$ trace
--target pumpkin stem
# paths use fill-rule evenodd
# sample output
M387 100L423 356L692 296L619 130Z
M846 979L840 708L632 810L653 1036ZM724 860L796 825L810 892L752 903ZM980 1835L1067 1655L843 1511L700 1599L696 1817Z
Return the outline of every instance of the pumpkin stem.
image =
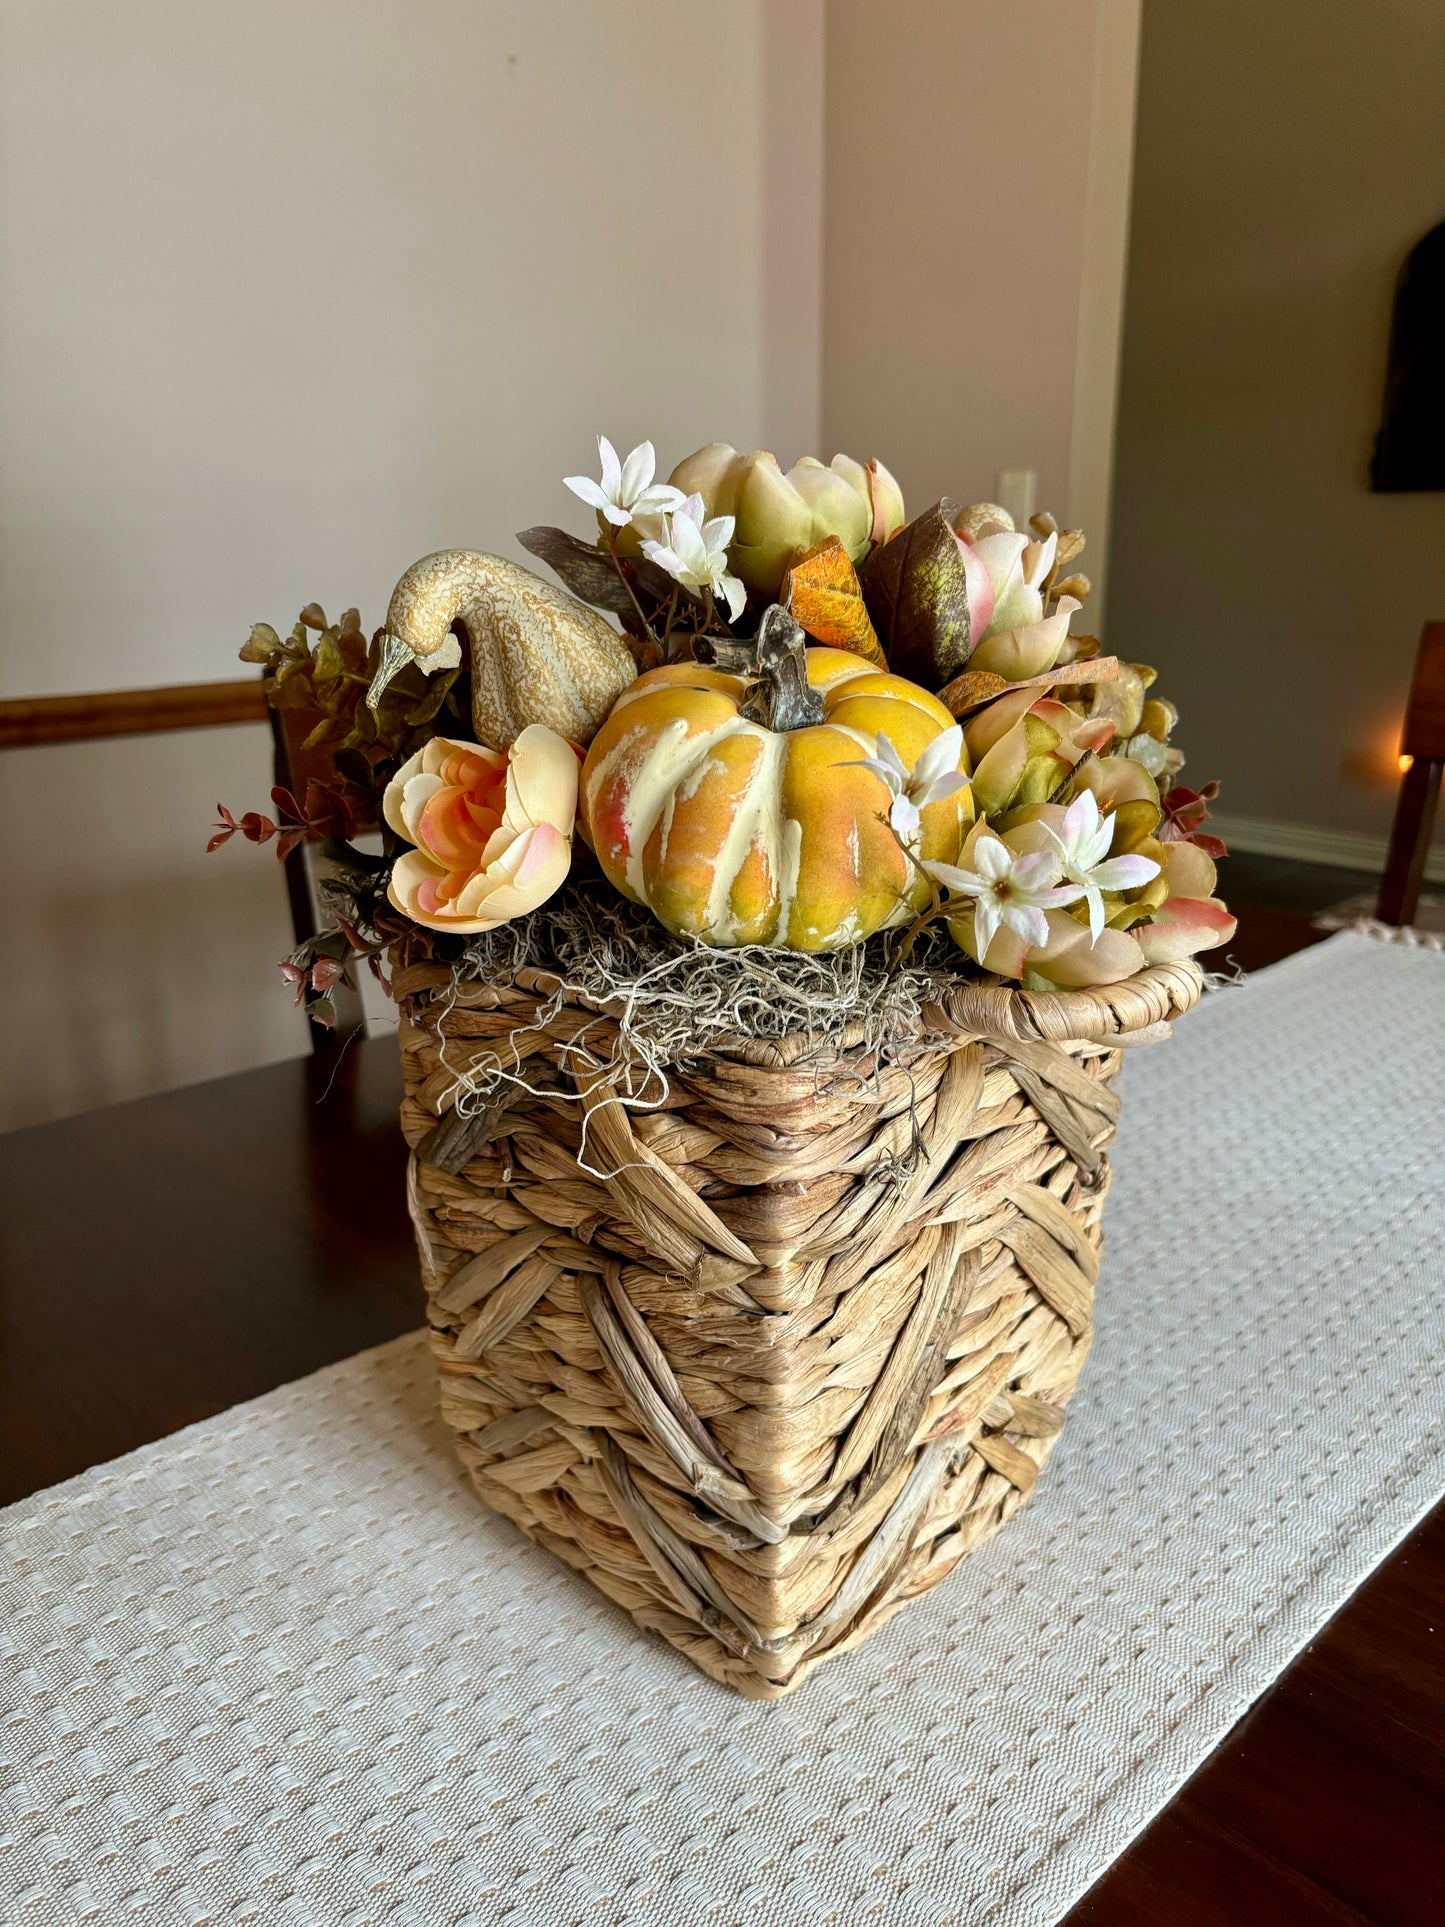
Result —
M697 660L744 678L749 684L748 694L738 713L743 717L778 733L822 724L824 716L823 694L809 685L807 673L807 638L803 629L780 604L773 604L765 611L754 640L706 635L695 638L694 651Z

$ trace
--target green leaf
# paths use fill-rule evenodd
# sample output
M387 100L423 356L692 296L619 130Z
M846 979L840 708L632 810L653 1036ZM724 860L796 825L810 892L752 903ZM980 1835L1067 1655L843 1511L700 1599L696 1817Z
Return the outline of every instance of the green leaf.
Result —
M1146 800L1134 799L1124 801L1116 805L1114 811L1114 828L1110 851L1111 856L1130 853L1157 830L1163 813L1155 804Z
M332 717L324 717L307 735L302 745L304 750L322 746L338 739L346 734L345 725Z
M321 634L314 651L315 676L319 683L333 681L344 673L346 666L335 636L328 630Z
M450 672L439 672L430 679L430 686L419 703L405 714L405 721L411 728L418 728L433 720L444 706L452 683L459 672L454 670Z
M891 670L932 690L938 689L965 668L973 646L965 566L950 519L957 506L945 497L878 548L864 562L858 574L868 611L885 647Z
M559 528L540 526L519 532L516 538L523 547L550 566L568 589L589 604L619 615L631 609L631 601L608 552L594 544L587 543Z
M335 753L332 760L338 775L357 784L369 792L375 789L372 765L357 747L343 744Z

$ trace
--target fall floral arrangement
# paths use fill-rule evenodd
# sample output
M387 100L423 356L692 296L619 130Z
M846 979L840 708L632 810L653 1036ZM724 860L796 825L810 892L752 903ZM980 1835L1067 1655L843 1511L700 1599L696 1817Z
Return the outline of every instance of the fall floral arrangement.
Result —
M683 460L662 485L647 441L623 459L600 437L601 476L566 483L596 514L596 539L536 526L517 538L564 586L496 555L450 550L421 559L397 583L384 627L368 641L353 610L333 626L313 604L287 639L259 624L241 655L264 666L270 701L311 721L302 754L319 772L273 797L276 817L222 811L212 848L238 832L285 855L302 840L325 846L335 926L282 966L315 1017L326 1022L333 990L360 957L377 972L399 941L443 961L502 924L528 917L583 875L654 918L680 946L835 954L874 940L883 970L903 969L921 941L954 972L1045 990L1107 985L1228 941L1235 925L1214 891L1221 844L1203 828L1214 789L1182 786L1173 705L1153 694L1154 670L1118 660L1072 626L1090 591L1077 566L1085 538L1041 514L1023 531L995 504L939 501L909 521L897 483L879 462L801 460L785 473L773 456L714 443ZM379 831L379 853L356 839Z
M299 997L321 1020L358 957L389 978L398 1004L408 1182L444 1420L479 1496L714 1678L753 1698L777 1698L942 1578L1026 1500L1052 1447L1088 1350L1122 1045L1158 1039L1201 993L1192 954L1229 938L1206 822L1211 791L1182 788L1172 706L1152 694L1153 670L1108 656L1072 626L1088 594L1078 532L944 499L909 521L896 482L878 462L796 463L711 444L657 482L650 443L621 459L600 440L601 476L567 481L597 517L590 539L545 526L518 537L562 585L496 555L448 550L409 568L373 638L311 606L287 639L258 626L245 648L283 716L295 779L269 816L223 814L215 839L322 845L333 926L285 962Z

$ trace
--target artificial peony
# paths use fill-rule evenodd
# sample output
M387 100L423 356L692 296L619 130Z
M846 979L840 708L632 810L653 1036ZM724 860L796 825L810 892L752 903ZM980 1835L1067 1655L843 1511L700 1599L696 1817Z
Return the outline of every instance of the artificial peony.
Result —
M382 810L387 825L414 847L399 856L392 870L388 892L392 905L421 926L462 936L482 932L538 907L558 889L568 874L578 792L579 758L569 743L543 724L525 727L506 752L436 736L400 769L384 791Z

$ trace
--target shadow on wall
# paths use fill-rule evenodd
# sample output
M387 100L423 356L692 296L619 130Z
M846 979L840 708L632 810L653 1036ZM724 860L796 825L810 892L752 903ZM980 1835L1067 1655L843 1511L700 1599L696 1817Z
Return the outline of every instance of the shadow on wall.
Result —
M1221 815L1384 839L1396 786L1392 755L1422 622L1445 614L1445 496L1377 494L1369 488L1396 277L1408 250L1444 210L1445 120L1427 76L1445 70L1445 13L1434 0L1398 0L1363 10L1351 0L1214 0L1204 8L1145 5L1116 465L1108 641L1123 656L1151 661L1188 722L1191 780L1222 779Z
M293 1008L274 964L293 944L283 882L270 853L237 844L207 857L204 848L218 797L239 809L263 803L271 781L269 733L260 725L11 751L0 754L0 808L8 827L10 915L0 927L0 975L21 994L7 1003L0 1053L0 1130L16 1127L306 1052L306 1022Z

